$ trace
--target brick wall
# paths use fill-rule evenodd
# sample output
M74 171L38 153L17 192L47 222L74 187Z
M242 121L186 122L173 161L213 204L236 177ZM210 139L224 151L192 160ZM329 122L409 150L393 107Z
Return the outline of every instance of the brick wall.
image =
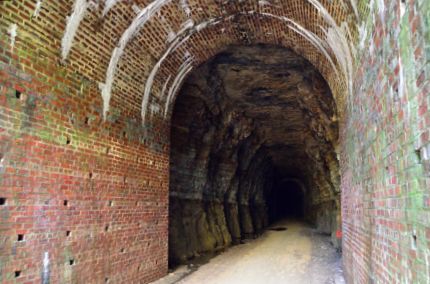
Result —
M169 25L177 33L189 19L176 1L170 1L163 10L128 46L119 64L107 119L104 123L99 83L104 81L110 58L122 34L136 16L134 3L143 8L151 1L121 1L103 18L102 7L88 10L79 27L68 58L61 61L61 40L66 28L66 17L71 15L74 1L22 0L0 2L0 283L41 283L41 278L54 282L98 283L106 281L129 283L150 281L165 273L167 268L168 129L156 109L166 102L159 95L165 81L172 75L171 84L187 52L193 56L195 67L230 44L267 43L290 47L313 63L328 82L342 111L343 82L332 71L328 62L310 43L287 27L281 16L293 18L320 35L323 22L313 7L297 0L275 2L280 6L260 5L260 1L230 1L221 5L216 1L189 0L193 19L197 24L209 18L223 17L223 22L195 33L168 57L154 83L154 94L150 100L155 113L149 125L141 126L142 89L151 70L168 46ZM348 101L341 132L343 247L346 273L351 283L427 283L429 278L430 199L429 192L429 75L430 9L426 0L405 2L405 14L400 19L400 1L371 1L372 9L366 22L367 40L359 39L360 50L354 95ZM347 18L342 6L331 0L327 5L339 23ZM43 4L37 14L37 3Z
M429 195L430 183L428 165L428 155L430 124L430 113L428 109L430 101L429 69L430 47L430 8L429 1L413 0L405 3L401 1L374 1L366 24L367 37L362 39L362 44L355 84L355 93L348 103L347 118L341 135L342 153L341 168L342 172L343 254L348 283L428 283L430 276L430 212Z
M187 1L192 12L190 16L177 1L166 1L161 13L153 13L151 19L126 46L114 77L109 112L103 122L103 100L99 90L100 83L105 83L110 59L122 36L142 9L152 2L147 0L119 1L104 15L105 1L39 0L0 1L0 215L0 283L39 283L44 279L50 279L52 283L145 283L167 273L167 225L169 132L162 113L167 98L160 95L164 84L168 81L167 89L172 89L175 77L186 56L192 58L194 68L230 44L267 43L289 46L315 64L326 78L333 78L329 65L323 55L318 53L309 42L287 27L284 20L278 16L279 7L254 1L221 3L217 1L193 0ZM154 87L149 102L151 117L150 122L141 126L141 107L144 86L153 67L170 45L169 37L172 31L176 36L190 21L189 16L196 25L208 20L222 19L215 25L195 27L178 36L179 42L185 42L167 57L154 81ZM67 57L62 44L69 18L78 16L74 4L100 3L88 6L84 11ZM318 31L322 20L313 16L316 10L308 5L300 10L301 0L288 1L293 9L286 14L302 23L310 24L307 19L314 18L313 29ZM330 3L332 12L340 10L340 5ZM344 13L339 13L338 19L346 18ZM337 80L332 80L331 86L338 86Z
M107 121L103 122L101 114L101 99L95 80L78 71L86 66L64 66L58 62L58 42L53 39L62 27L42 26L25 8L31 1L13 5L12 1L8 3L1 3L0 64L0 283L48 283L43 281L49 279L51 283L139 283L151 281L165 274L167 270L168 147L156 137L167 137L161 127L152 129L151 135L144 136L140 123L140 113L131 108L122 110L113 106ZM18 23L17 37L12 50L9 28L12 22ZM45 16L54 20L57 14L44 12Z

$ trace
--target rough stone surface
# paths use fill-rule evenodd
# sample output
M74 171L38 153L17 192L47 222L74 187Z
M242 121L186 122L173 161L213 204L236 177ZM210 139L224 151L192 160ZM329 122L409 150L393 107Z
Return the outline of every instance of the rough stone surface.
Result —
M187 80L176 102L172 118L170 176L170 257L172 262L179 262L202 253L223 248L242 239L258 236L269 223L270 197L277 183L286 178L302 180L305 185L305 204L308 220L314 223L321 232L332 234L337 229L336 216L339 212L339 191L338 166L334 149L337 142L336 108L328 86L311 64L290 50L269 46L261 45L250 47L233 46L198 68ZM286 206L290 194L284 202Z

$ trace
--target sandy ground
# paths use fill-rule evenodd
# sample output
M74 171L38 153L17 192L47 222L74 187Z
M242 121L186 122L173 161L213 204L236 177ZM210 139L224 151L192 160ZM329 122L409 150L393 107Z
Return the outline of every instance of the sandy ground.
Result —
M341 284L345 283L341 266L341 256L330 244L329 237L317 233L306 224L296 221L282 221L271 227L283 227L288 229L281 231L268 230L259 238L231 248L213 258L207 264L191 264L180 267L165 277L153 283L158 284L183 283L194 284L276 284L280 283L297 284Z

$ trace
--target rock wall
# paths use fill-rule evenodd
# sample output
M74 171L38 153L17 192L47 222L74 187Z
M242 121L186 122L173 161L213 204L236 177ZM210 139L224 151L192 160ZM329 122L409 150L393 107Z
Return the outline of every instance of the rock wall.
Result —
M336 217L339 211L337 162L334 149L337 137L334 105L329 91L323 80L309 63L289 50L269 46L237 47L233 46L202 66L190 76L177 99L172 118L170 176L170 215L169 250L171 265L206 252L222 249L243 239L257 237L269 223L270 196L277 182L284 177L294 177L306 181L305 201L307 208L307 220L315 224L321 232L332 234L337 228Z

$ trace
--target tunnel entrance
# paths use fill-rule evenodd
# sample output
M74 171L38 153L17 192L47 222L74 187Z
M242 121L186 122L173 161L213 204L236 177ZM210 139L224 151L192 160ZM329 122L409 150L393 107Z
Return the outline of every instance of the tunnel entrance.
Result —
M328 86L317 70L307 61L289 49L265 45L232 46L199 67L186 80L175 102L171 122L170 194L169 213L169 262L171 266L208 252L216 252L246 239L258 237L270 223L285 217L302 218L331 233L336 227L339 208L339 185L338 162L335 150L338 137L336 106Z

